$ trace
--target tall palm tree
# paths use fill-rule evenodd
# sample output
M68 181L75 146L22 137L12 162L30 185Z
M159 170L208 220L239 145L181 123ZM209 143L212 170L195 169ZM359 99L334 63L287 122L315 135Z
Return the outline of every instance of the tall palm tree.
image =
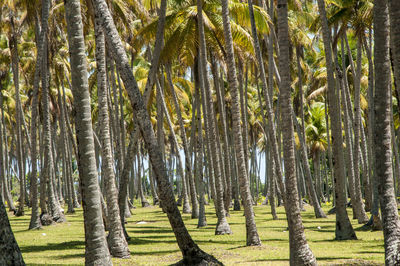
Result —
M226 62L228 70L228 82L232 99L232 128L234 139L234 143L240 188L240 191L244 208L246 223L246 244L249 246L256 245L254 246L262 245L258 234L254 217L254 212L252 204L252 199L249 186L246 167L246 162L247 158L244 158L244 152L242 136L240 108L239 106L238 83L236 72L236 68L234 56L233 44L231 27L229 15L228 0L221 0L222 9L223 29L225 42Z
M85 233L85 245L86 249L85 256L85 263L88 265L112 265L110 254L107 245L102 217L100 197L94 148L93 131L91 118L90 97L88 87L88 83L87 64L85 56L85 47L83 33L83 27L81 15L81 8L79 0L66 0L64 2L69 44L71 68L72 90L74 98L74 106L76 110L76 119L75 119L78 143L78 154L79 156L78 161L80 178L82 193L82 202L84 211Z
M10 9L9 12L9 16L11 27L10 37L9 40L9 44L11 55L11 60L12 68L15 90L15 96L16 106L15 110L16 114L16 132L17 142L16 149L18 164L18 171L20 182L20 192L19 205L18 210L16 214L18 216L24 216L25 192L25 179L24 166L22 152L23 139L22 138L22 116L23 118L21 103L19 81L19 63L18 44L19 30L15 27L17 27L17 22L15 18L14 10Z
M280 87L280 102L281 114L282 134L285 141L283 147L283 154L285 170L286 200L285 204L289 230L290 258L291 265L316 265L316 260L311 250L308 245L306 240L298 203L298 196L295 157L294 150L294 135L292 115L291 90L290 68L286 67L290 64L289 51L288 9L287 4L287 0L279 0L277 6L278 22L278 40L280 51L279 63L281 80Z
M109 115L108 111L107 90L107 80L105 59L106 58L104 34L99 19L95 15L94 20L96 48L97 87L98 89L98 98L99 116L102 162L102 176L105 180L107 206L108 220L108 229L109 233L108 238L108 243L111 255L120 258L129 258L130 254L127 241L126 240L122 228L118 203L118 194L115 182L115 177L112 152L110 140Z
M205 103L205 118L208 122L208 126L204 129L208 132L207 142L211 150L211 158L213 162L214 177L216 192L216 198L213 198L216 202L215 206L218 218L215 234L232 234L231 230L226 218L223 196L223 179L222 158L220 158L219 148L217 138L218 138L217 133L215 119L215 112L211 95L211 90L208 77L206 54L206 45L204 31L202 4L201 0L198 0L197 4L198 12L198 18L199 46L198 71L200 88L202 92L203 103Z
M172 70L170 65L166 66L167 75L170 91L172 96L175 109L180 127L185 157L185 176L189 182L188 186L190 186L190 190L192 206L192 213L191 218L198 218L199 214L199 207L197 197L195 182L192 172L193 172L191 160L191 156L189 152L189 147L183 122L182 114L179 105L171 75Z
M374 145L376 152L375 163L376 175L378 182L379 199L381 208L383 229L384 233L385 255L385 265L400 265L400 223L394 190L392 165L391 128L390 124L391 106L390 102L391 92L391 77L389 47L389 18L388 1L382 0L374 0L374 15L373 13L375 50L374 51L375 87L374 107L375 115L375 128Z
M222 263L203 251L195 244L185 226L178 208L176 204L172 189L170 185L165 166L153 129L151 122L140 92L135 78L132 73L127 57L120 38L112 18L109 12L106 2L103 0L93 0L93 4L96 13L100 19L106 38L107 43L111 50L115 61L131 102L131 105L136 115L140 129L150 156L150 159L160 192L160 198L174 233L183 256L183 263L188 264L213 263L218 265Z
M44 43L47 38L46 38L48 26L48 20L50 5L50 0L42 0L42 14L41 29L40 33L38 37L37 58L35 68L33 88L32 104L31 115L31 158L32 166L31 179L32 213L30 222L29 229L35 229L41 226L39 217L38 204L37 172L37 139L38 107L38 97L40 77L40 68L45 67L42 61L44 52Z
M334 68L332 53L331 34L327 19L324 0L318 0L318 6L322 27L323 40L326 60L327 82L329 108L329 112L331 119L332 138L333 156L335 161L334 168L335 191L336 203L336 226L335 235L337 240L356 239L356 235L351 224L347 214L346 208L345 175L343 151L343 143L340 108L338 93L335 85Z

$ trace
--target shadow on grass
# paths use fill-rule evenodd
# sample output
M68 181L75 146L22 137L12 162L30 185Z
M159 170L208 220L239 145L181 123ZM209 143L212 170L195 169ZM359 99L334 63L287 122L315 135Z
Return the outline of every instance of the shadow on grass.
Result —
M141 228L135 227L130 227L126 228L130 230L128 230L128 233L137 234L158 234L169 233L173 234L173 231L171 230L163 229L159 229L155 228L154 230L148 229L141 230Z
M86 242L82 241L68 241L70 242L54 243L49 243L45 245L26 246L20 247L22 253L36 252L40 252L52 250L65 250L76 249L80 249L84 248Z
M131 251L131 255L134 256L142 256L155 255L170 254L174 253L179 252L179 249L173 249L169 250L164 250L146 251Z
M149 237L149 239L144 239L136 237L131 237L131 238L128 242L129 244L140 245L152 244L159 243L171 243L175 244L176 242L176 240L175 239L171 240L156 240Z

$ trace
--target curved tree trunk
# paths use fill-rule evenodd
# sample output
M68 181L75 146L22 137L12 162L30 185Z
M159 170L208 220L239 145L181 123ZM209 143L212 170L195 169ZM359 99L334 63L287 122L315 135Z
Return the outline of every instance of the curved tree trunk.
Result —
M112 265L110 254L107 245L103 224L96 164L94 153L94 147L93 132L91 118L90 97L88 87L88 83L87 64L85 56L85 48L82 23L80 1L76 0L64 0L66 16L68 37L69 43L71 67L72 91L74 98L74 104L76 111L76 116L75 120L78 144L79 149L78 154L78 163L82 193L82 201L84 212L85 236L85 245L86 249L85 256L85 261L86 265Z
M97 83L98 93L99 119L100 127L100 131L102 162L102 177L105 181L106 194L108 219L108 229L109 233L107 238L110 252L112 256L119 258L130 258L130 252L122 228L118 203L118 193L115 182L115 176L113 164L113 159L111 147L109 121L107 94L107 88L105 56L106 56L104 34L97 16L95 16L94 21L95 30L96 52ZM121 165L122 161L119 162Z
M163 204L163 208L166 212L172 228L183 256L183 263L190 264L210 263L221 264L218 260L201 250L194 242L188 232L184 224L180 213L177 207L171 186L169 182L166 169L162 157L152 126L151 122L136 81L130 68L129 63L120 38L106 4L104 0L93 0L95 10L101 19L107 42L112 50L113 56L116 61L119 72L123 81L139 124L142 135L145 141L146 147L149 153L151 162L158 185L160 189L160 198Z
M183 120L180 108L171 75L171 65L166 66L167 77L169 84L173 101L177 115L180 128L184 151L185 157L185 176L189 181L190 191L191 200L192 204L192 216L191 214L192 219L199 217L199 208L198 204L196 188L193 175L192 174L193 168L192 170L191 155L189 152L188 142L186 136L185 128L184 127Z

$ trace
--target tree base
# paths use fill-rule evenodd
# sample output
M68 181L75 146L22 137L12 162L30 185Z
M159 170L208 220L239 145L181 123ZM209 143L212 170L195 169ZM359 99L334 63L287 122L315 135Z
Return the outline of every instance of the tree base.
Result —
M44 226L48 226L54 224L53 218L48 214L46 213L42 213L40 216L40 220L42 225Z
M144 200L144 202L143 200L141 204L142 206L143 207L150 207L150 204L146 201L148 200Z
M240 209L240 204L239 200L235 199L234 201L234 205L233 210L236 211L240 211L241 207Z
M215 231L215 235L219 235L232 234L232 232L228 223L225 218L224 220L218 223Z
M224 265L214 257L213 256L206 253L197 247L193 249L188 251L187 251L182 260L173 265L179 266L188 265L205 266Z

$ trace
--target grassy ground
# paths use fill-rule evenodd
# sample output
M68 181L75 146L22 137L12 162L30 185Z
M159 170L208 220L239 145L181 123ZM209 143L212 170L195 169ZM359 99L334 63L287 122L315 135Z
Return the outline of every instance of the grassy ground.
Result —
M214 236L216 220L213 208L209 205L206 210L208 226L201 229L196 228L197 220L191 219L189 214L183 215L185 223L192 237L203 250L212 254L226 265L288 265L289 254L288 233L283 207L278 208L279 220L272 221L269 206L255 206L257 228L262 242L262 247L246 247L243 211L231 212L231 216L228 220L233 231L233 235ZM41 230L31 231L27 230L29 223L29 213L23 217L10 216L12 227L26 263L32 265L82 265L84 261L84 235L82 210L78 209L74 215L67 215L68 222L47 227ZM356 220L352 220L358 239L350 241L334 241L335 221L335 216L331 215L326 219L314 219L312 207L308 206L302 216L308 242L320 265L382 265L384 261L383 232L362 231ZM113 259L114 265L167 265L178 261L182 258L165 214L158 207L140 208L132 209L133 215L128 219L127 230L132 238L129 242L131 258L127 260ZM324 206L324 211L328 210L330 206ZM352 217L351 208L348 217Z

